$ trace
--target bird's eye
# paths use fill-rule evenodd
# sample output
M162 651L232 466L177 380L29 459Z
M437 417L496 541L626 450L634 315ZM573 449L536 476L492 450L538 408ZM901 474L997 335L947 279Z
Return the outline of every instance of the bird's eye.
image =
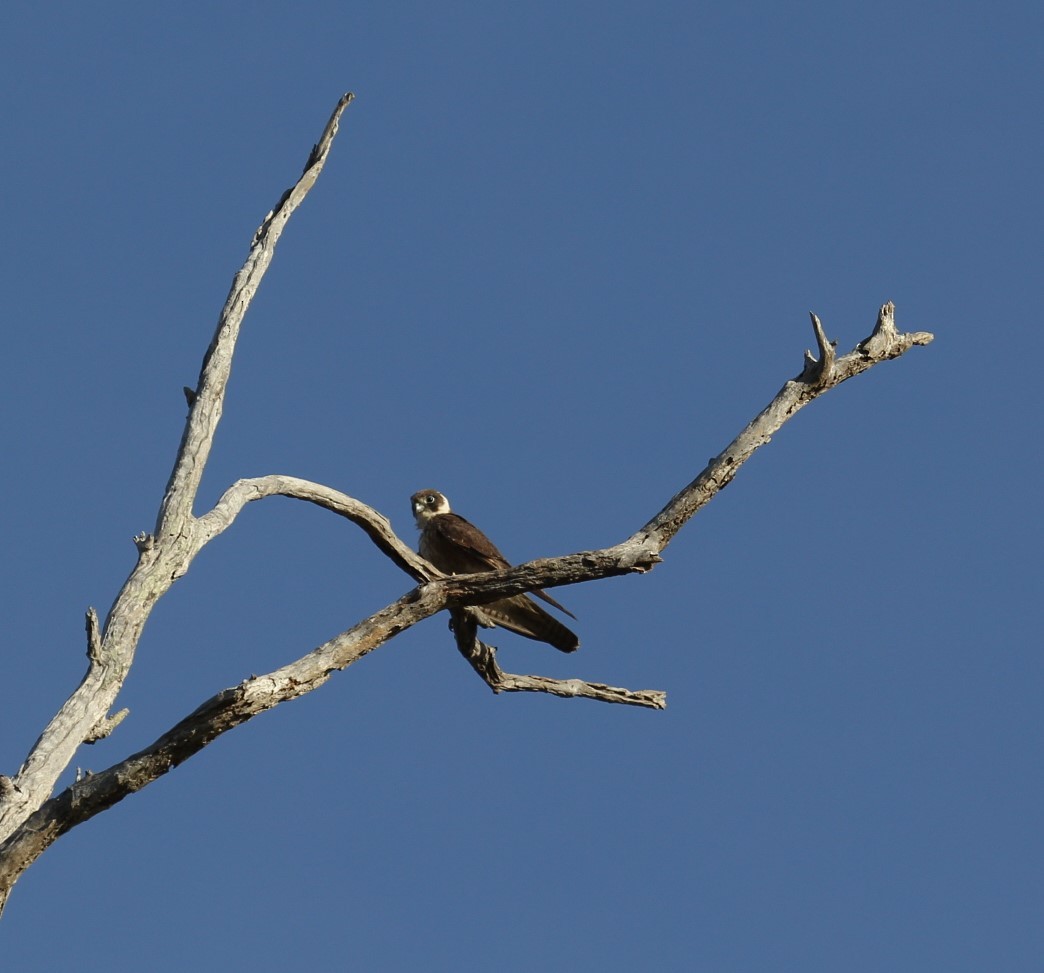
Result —
M430 505L434 505L436 501L435 495L430 494L426 496L425 495L424 500L425 504Z

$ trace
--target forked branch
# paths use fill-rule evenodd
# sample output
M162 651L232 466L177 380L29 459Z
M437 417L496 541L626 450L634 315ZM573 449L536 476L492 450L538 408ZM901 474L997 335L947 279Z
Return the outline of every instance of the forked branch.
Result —
M495 650L477 639L478 624L487 624L481 605L524 592L650 570L680 528L734 477L740 466L788 419L816 397L866 369L933 340L928 333L901 334L895 329L893 304L882 306L872 335L839 359L818 318L811 316L819 357L806 353L804 367L722 453L631 537L609 548L538 560L500 571L445 577L396 536L388 519L369 506L330 487L289 476L274 475L238 480L203 516L193 516L196 496L220 417L239 329L284 227L322 171L343 112L353 97L348 93L338 103L299 180L283 196L255 233L247 260L235 278L204 361L196 389L186 389L189 413L174 467L159 510L154 534L136 537L139 560L101 627L92 608L87 615L88 670L83 682L49 724L15 777L0 776L0 910L17 877L60 835L168 772L224 733L276 705L309 692L418 621L449 609L459 651L493 692L535 692L662 709L667 703L663 691L626 689L580 680L505 673L496 662ZM131 666L141 631L155 604L207 543L228 529L248 503L276 495L311 502L359 526L382 553L419 584L390 605L280 669L248 680L211 698L148 747L104 771L83 778L52 799L54 784L80 746L113 731L127 711L108 715Z

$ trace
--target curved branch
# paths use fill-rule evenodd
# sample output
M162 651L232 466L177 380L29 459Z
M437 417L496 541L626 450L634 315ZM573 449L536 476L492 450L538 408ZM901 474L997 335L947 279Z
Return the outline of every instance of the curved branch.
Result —
M384 554L415 580L424 581L443 576L394 534L389 520L373 508L343 493L325 485L291 476L274 474L255 478L241 479L227 489L212 510L195 520L194 546L197 551L212 539L230 527L234 520L248 503L274 496L281 496L307 501L346 518L361 528Z

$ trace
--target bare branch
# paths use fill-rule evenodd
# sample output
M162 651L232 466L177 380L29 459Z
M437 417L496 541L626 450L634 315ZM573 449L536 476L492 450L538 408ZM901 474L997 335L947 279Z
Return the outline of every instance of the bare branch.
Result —
M229 527L247 503L273 496L283 496L307 501L346 518L361 528L384 554L415 580L424 581L443 576L393 533L389 520L371 507L330 487L295 477L275 475L239 480L230 487L209 512L195 520L194 547L198 550Z
M915 345L927 345L935 337L926 331L899 335L894 327L894 304L889 302L881 307L874 333L841 359L833 360L833 351L816 316L812 316L823 367L809 370L808 365L797 378L787 382L767 407L689 484L669 501L667 505L634 536L658 552L663 550L683 525L733 479L740 466L790 418L815 398L878 363L897 357ZM832 359L832 367L826 368L827 358Z
M453 610L451 614L451 624L460 653L494 693L509 692L541 692L568 698L588 698L603 702L639 706L661 710L666 708L666 693L656 690L641 690L637 691L584 681L579 679L559 680L539 676L505 673L499 666L495 658L496 648L480 641L477 637L477 623L473 613L467 610Z
M446 594L447 603L452 606L468 606L479 605L533 590L592 581L634 573L645 573L663 560L641 543L632 538L622 543L600 550L587 551L551 558L538 559L506 569L481 573L454 575L439 582Z

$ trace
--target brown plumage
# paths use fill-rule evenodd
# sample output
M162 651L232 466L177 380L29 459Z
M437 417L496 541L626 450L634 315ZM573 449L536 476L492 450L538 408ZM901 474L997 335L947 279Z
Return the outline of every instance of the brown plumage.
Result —
M451 511L448 500L438 491L430 489L417 492L411 498L411 506L420 532L419 553L437 568L447 574L477 573L506 568L511 566L491 541L476 527L464 518ZM564 652L573 652L579 645L579 639L574 633L525 595L521 594L478 607L495 623L513 632L535 640L545 642ZM535 590L532 594L572 617L576 617L543 591Z

